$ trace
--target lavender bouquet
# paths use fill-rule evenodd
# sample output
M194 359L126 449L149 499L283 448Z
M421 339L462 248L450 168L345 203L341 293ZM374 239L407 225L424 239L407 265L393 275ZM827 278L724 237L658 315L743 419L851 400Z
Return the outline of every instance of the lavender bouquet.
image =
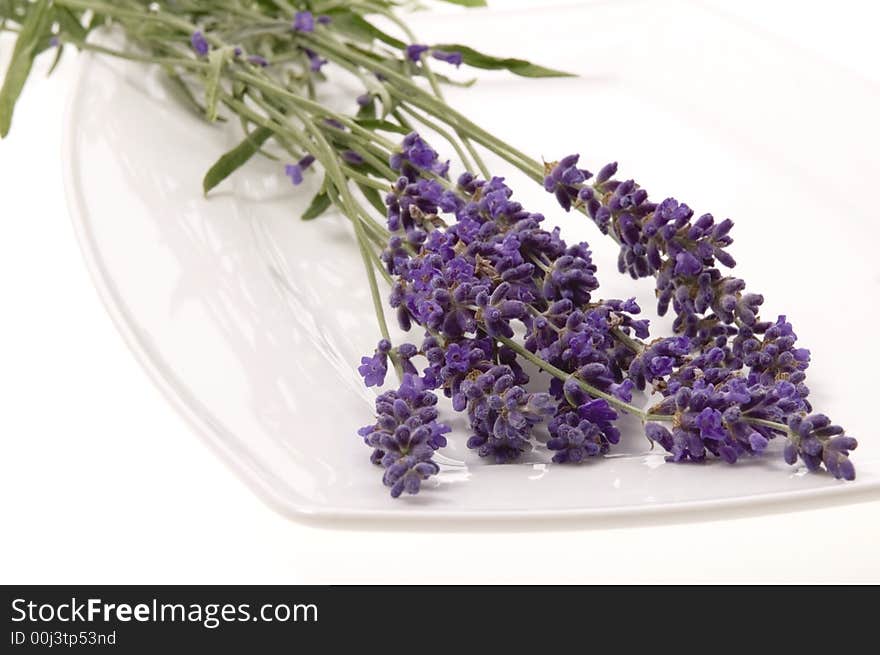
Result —
M732 464L745 457L760 456L775 437L785 439L784 458L850 481L856 476L849 455L858 442L812 408L805 380L810 357L784 315L770 321L759 315L763 298L733 274L731 222L695 212L674 198L653 198L632 179L618 179L616 162L591 172L573 154L551 163L537 161L474 123L444 102L443 85L462 84L434 70L434 66L504 69L527 78L566 75L519 59L494 57L459 44L423 44L400 17L402 6L390 0L270 0L167 1L0 0L0 28L17 33L15 50L0 93L0 136L8 133L17 99L39 54L48 52L58 60L68 47L160 65L188 105L210 121L239 120L243 140L205 173L205 194L272 143L289 158L283 169L295 186L308 175L323 175L323 183L302 218L312 221L334 206L352 223L372 294L380 338L374 352L363 357L357 369L368 387L381 387L393 376L393 388L377 396L374 422L358 431L392 496L418 493L423 481L440 472L433 455L446 445L449 429L437 412L438 392L451 398L453 410L466 413L471 433L467 446L494 463L513 462L542 439L558 464L575 465L609 452L620 439L617 417L628 413L642 421L647 439L668 451L671 462L720 458ZM512 188L485 166L483 152L490 151L553 194L564 212L580 212L619 248L618 272L655 281L658 314L674 314L673 334L653 336L634 299L602 299L589 244L565 242L559 228L545 229L543 216L515 202ZM361 89L350 98L351 113L332 110L319 99L328 65L356 79ZM109 48L89 36L101 27L120 31L128 47ZM419 336L394 344L387 326L385 297L401 328ZM419 132L445 143L463 167L459 174ZM643 411L632 399L647 391L660 400ZM540 371L544 382L530 381L525 369ZM482 6L481 0L446 0L460 5Z

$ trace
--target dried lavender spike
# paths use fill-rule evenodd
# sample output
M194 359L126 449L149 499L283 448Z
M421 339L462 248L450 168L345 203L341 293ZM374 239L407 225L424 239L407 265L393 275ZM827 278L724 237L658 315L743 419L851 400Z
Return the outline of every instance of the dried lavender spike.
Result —
M790 464L801 458L811 470L823 464L835 477L849 479L855 475L847 453L856 446L855 440L845 442L853 448L810 449L811 438L798 436L790 426L811 410L805 378L810 359L809 350L795 346L797 337L784 315L774 323L762 321L758 313L764 297L746 292L742 279L722 275L715 262L732 269L736 262L726 249L732 243L730 219L718 222L708 213L693 221L693 210L671 197L658 204L650 203L647 193L631 180L616 181L617 163L604 166L591 186L576 170L577 154L546 167L545 188L556 196L564 210L578 203L604 233L611 234L620 245L619 269L635 278L655 275L659 314L663 315L671 305L676 315L674 330L685 336L657 341L642 351L633 361L628 373L640 390L648 384L666 396L653 413L674 417L672 431L659 424L647 425L647 436L671 452L671 460L703 460L708 452L734 463L742 454L760 454L775 435L786 433L790 441L785 455Z
M795 346L794 332L784 317L764 328L753 310L760 302L742 291L740 282L721 284L723 294L732 294L740 318L750 309L754 315L733 332L699 318L696 331L648 343L648 321L634 318L640 311L634 300L595 301L596 269L587 244L566 245L558 230L543 230L543 216L529 212L512 199L512 191L501 178L482 180L466 172L453 187L446 179L448 164L416 133L407 136L389 163L400 175L387 198L389 239L381 258L395 283L389 300L405 330L418 325L426 331L420 348L407 343L407 378L452 397L454 410L466 413L473 433L467 445L498 464L514 461L534 446L533 426L545 421L551 434L547 445L557 463L576 463L607 452L619 439L616 408L645 416L647 436L668 450L672 461L701 461L711 455L733 463L745 455L760 455L774 437L784 433L792 440L785 457L801 457L812 469L823 465L835 476L849 479L855 473L847 455L857 443L820 419L796 423L809 408L801 378L810 356ZM658 226L653 238L667 225L661 263L676 279L700 277L717 250L729 244L729 221L717 224L707 215L693 222L691 210L673 201L654 206L633 182L615 183L612 164L597 175L609 188L602 200L608 210L608 228L619 236L624 250L644 257L649 273L652 265L638 247L646 224ZM583 193L591 173L579 168L574 155L549 168L545 188L571 207L598 192ZM526 392L528 379L518 358L525 353L553 374L545 392ZM665 398L647 414L630 405L633 391L651 385ZM372 358L364 357L362 371L368 384L384 374L385 358L381 345ZM521 350L514 349L516 322L525 329ZM632 257L623 255L624 269L642 270ZM419 370L410 360L418 354L424 362ZM756 342L758 330L765 332L763 341Z

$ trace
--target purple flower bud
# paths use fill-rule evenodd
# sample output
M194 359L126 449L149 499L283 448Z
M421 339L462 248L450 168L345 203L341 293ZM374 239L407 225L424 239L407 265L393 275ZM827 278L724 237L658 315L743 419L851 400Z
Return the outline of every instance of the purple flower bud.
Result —
M618 162L612 162L602 167L596 176L595 183L599 185L609 180L616 174L618 167Z
M324 65L328 63L328 61L319 56L317 53L308 48L303 48L303 50L309 60L309 69L313 72L319 72Z
M295 14L292 28L294 31L308 33L313 32L315 27L315 22L313 14L309 11L300 11Z
M289 177L294 185L298 185L302 183L304 178L303 175L305 170L306 170L314 163L315 159L313 155L305 155L298 163L286 165L285 170L286 175Z
M421 56L430 49L429 46L420 44L413 44L407 46L405 50L406 56L411 62L417 63L421 61Z
M757 453L761 453L767 446L769 442L767 438L757 432L753 432L748 436L749 443L753 451Z
M203 57L207 55L209 51L209 45L204 35L201 31L195 31L191 37L191 46L197 55Z
M449 52L435 49L431 51L431 56L436 59L458 67L463 63L463 55L459 52Z
M694 276L700 273L702 266L698 260L691 254L687 251L679 253L676 257L676 262L674 272L677 275L685 275Z

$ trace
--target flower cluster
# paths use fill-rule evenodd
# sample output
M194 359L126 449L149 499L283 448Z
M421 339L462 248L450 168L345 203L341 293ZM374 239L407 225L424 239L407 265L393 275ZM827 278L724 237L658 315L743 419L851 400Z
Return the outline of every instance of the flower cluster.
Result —
M780 316L776 322L768 328L760 339L751 329L744 326L739 331L733 342L733 353L742 358L743 364L749 367L761 382L768 383L776 379L785 379L794 384L801 385L806 397L806 388L802 386L806 376L805 371L810 363L810 353L808 349L795 347L797 337L785 316Z
M632 180L620 181L613 179L617 171L617 163L606 165L589 185L589 172L577 168L578 156L572 155L548 167L544 188L555 194L561 205L567 210L576 205L582 207L604 233L611 235L620 245L618 269L636 278L655 276L657 280L658 313L663 316L671 305L676 316L674 328L676 332L695 338L704 331L706 316L727 325L738 323L761 333L768 326L758 321L758 309L763 302L762 296L745 292L745 284L741 279L724 275L716 266L716 262L728 268L735 266L735 261L726 249L733 241L729 234L734 222L728 219L717 222L711 214L704 214L695 219L692 208L670 197L657 204L649 201L648 193Z
M404 490L414 493L422 480L437 471L431 457L441 443L433 426L415 431L406 423L414 416L427 425L436 420L436 410L421 416L421 406L402 405L401 396L416 387L425 399L440 390L452 400L453 409L466 414L471 432L467 446L494 463L515 462L542 437L534 429L544 423L546 445L556 463L578 463L607 452L621 438L615 423L621 410L644 417L648 438L666 448L672 461L701 461L711 455L732 463L744 456L761 454L778 435L787 435L786 459L802 459L810 469L824 465L834 476L850 479L854 473L848 455L857 443L821 415L803 418L810 410L804 378L810 352L796 346L796 337L785 317L766 324L757 315L761 297L744 293L742 280L721 276L714 264L734 265L725 249L730 243L730 221L715 222L709 214L693 220L693 211L671 198L655 206L633 181L615 182L616 164L605 166L595 176L578 166L577 155L547 166L545 186L566 209L580 205L621 244L620 269L636 277L656 275L661 313L671 303L676 313L675 336L650 340L648 323L634 300L600 300L593 297L599 285L588 244L566 244L558 229L545 230L542 215L525 210L502 178L480 179L466 172L454 183L448 179L449 164L417 134L411 133L389 162L399 176L386 198L389 239L381 259L393 282L389 301L403 330L423 329L421 345L380 342L372 356L363 357L359 370L367 386L383 385L390 360L404 381L400 391L380 395L378 424L362 431L395 496ZM520 362L524 357L551 374L545 389L536 392ZM633 392L649 388L662 397L646 414L631 404Z
M830 419L820 413L804 417L797 415L790 417L788 424L790 435L784 452L786 461L794 465L799 457L810 470L818 470L822 463L834 477L853 481L855 477L855 469L848 457L850 451L857 447L857 440L843 434L843 428L831 424Z
M569 384L568 394L578 394L580 402L567 406L561 407L548 425L551 437L547 443L547 448L554 452L553 461L557 463L579 463L587 458L607 453L611 446L619 442L621 432L612 424L619 416L604 399L591 399L575 384Z
M383 483L388 486L393 497L399 497L404 491L410 494L418 493L422 481L439 472L439 467L433 460L434 452L446 444L445 434L450 431L448 426L437 421L436 395L425 389L419 378L406 374L400 386L396 391L387 391L378 397L375 405L377 417L376 423L360 429L359 434L373 450L371 461L384 467Z
M448 165L418 134L409 134L389 163L401 176L386 198L389 238L382 260L395 281L389 300L403 330L418 326L426 332L417 353L423 360L419 379L426 389L438 389L451 398L454 410L466 412L472 433L467 445L481 456L501 463L513 461L534 447L534 427L545 421L551 436L547 447L556 451L556 461L573 463L605 452L620 436L612 424L618 414L584 393L582 386L630 401L634 384L625 375L636 354L626 340L648 337L648 322L633 317L641 310L633 300L596 301L591 296L599 286L589 247L584 243L568 245L557 230L544 230L542 215L524 210L502 178L480 179L465 173L453 184L447 179ZM512 342L518 330L524 331L520 348L570 376L568 385L554 376L544 392L527 391L528 380ZM395 354L388 343L380 343L372 357L364 357L359 369L367 385L380 384L387 371L387 359Z
M423 171L428 171L439 177L447 177L449 170L449 161L441 162L438 153L432 148L416 133L411 133L404 138L400 152L395 153L391 156L390 163L392 169L401 173L407 182L432 181L421 176Z
M676 316L673 329L680 335L648 343L631 361L627 378L640 390L649 385L665 397L650 413L655 418L671 419L672 430L657 422L647 423L647 436L670 451L672 460L703 460L708 452L732 463L744 454L759 454L773 437L785 433L789 439L786 457L792 464L799 457L812 469L823 463L835 477L849 478L853 468L847 457L856 444L854 439L840 437L830 446L830 436L843 432L820 415L796 423L811 408L805 381L811 353L796 346L797 336L784 315L774 323L762 321L758 315L763 296L746 292L744 280L722 274L716 263L732 269L736 262L726 249L732 243L730 219L717 222L710 213L695 219L693 210L671 197L657 204L650 202L647 192L631 180L616 181L617 163L608 164L595 176L577 166L580 157L573 155L546 167L545 187L567 211L576 205L591 217L603 233L610 234L620 246L619 269L635 278L655 276L658 311L662 316L671 305ZM802 437L791 425L809 425ZM808 436L815 429L822 434L818 437Z
M647 436L671 453L670 458L674 461L688 460L701 461L710 453L732 463L745 454L752 455L762 453L776 432L761 422L783 423L803 406L792 383L781 381L770 385L750 384L741 377L732 376L722 383L715 384L699 378L690 386L680 386L675 393L671 393L652 410L652 416L673 416L671 431L661 423L647 423Z
M531 450L530 432L534 426L556 412L556 404L550 395L545 393L530 393L517 383L517 374L507 365L497 365L484 372L479 373L472 379L466 379L462 385L462 392L467 400L467 414L474 433L468 441L468 448L477 449L480 456L491 458L500 464L515 460L523 453Z

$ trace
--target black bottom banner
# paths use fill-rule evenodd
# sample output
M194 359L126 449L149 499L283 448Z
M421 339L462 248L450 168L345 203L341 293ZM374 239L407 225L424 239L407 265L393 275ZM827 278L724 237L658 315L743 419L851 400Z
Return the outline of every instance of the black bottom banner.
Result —
M850 634L857 615L876 607L880 594L874 587L770 588L648 587L298 587L33 586L29 587L0 587L6 631L0 638L0 653L61 651L140 653L205 651L258 652L304 648L335 649L353 645L366 649L416 651L465 639L468 651L478 639L486 639L497 647L504 643L547 645L563 637L581 639L597 631L613 636L616 650L639 641L676 633L698 643L697 634L705 630L732 646L739 631L747 644L758 626L776 625L774 632L781 636L809 632L814 646L826 636L835 644L844 625Z

